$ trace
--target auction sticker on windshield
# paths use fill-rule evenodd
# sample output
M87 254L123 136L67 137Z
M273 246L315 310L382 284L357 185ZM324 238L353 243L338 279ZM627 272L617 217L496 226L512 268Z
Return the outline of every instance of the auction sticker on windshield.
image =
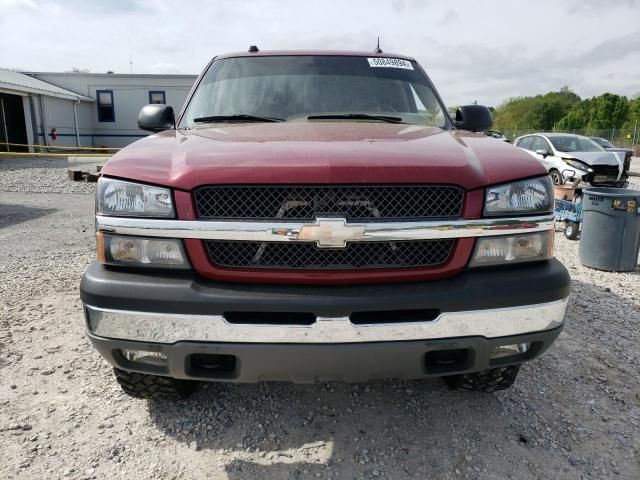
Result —
M375 58L369 58L367 59L369 63L370 67L377 67L396 68L413 70L413 67L410 61L394 58L383 58L377 57Z

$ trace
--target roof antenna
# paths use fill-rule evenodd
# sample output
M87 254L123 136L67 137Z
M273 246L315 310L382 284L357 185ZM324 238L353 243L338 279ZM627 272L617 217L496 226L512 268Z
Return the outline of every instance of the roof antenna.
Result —
M378 35L377 40L377 45L374 51L374 53L379 54L383 53L383 52L380 47L380 40Z
M255 45L251 45L248 51L252 53L259 52L259 50L257 46Z

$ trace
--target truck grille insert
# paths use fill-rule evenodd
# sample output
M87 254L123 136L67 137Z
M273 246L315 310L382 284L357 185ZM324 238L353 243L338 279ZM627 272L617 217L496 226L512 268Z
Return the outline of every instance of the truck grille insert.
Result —
M439 240L404 241L396 242L358 242L348 243L346 248L338 249L319 249L313 243L272 242L218 241L204 241L210 258L214 264L225 267L243 268L292 269L300 270L311 269L357 269L429 267L444 264L449 258L455 241L450 239Z
M279 219L312 220L319 216L340 216L349 220L394 219L411 219L449 217L461 217L464 191L460 187L439 185L347 185L307 186L302 185L260 186L222 186L204 186L195 190L196 207L199 218L222 219L243 219L266 220Z

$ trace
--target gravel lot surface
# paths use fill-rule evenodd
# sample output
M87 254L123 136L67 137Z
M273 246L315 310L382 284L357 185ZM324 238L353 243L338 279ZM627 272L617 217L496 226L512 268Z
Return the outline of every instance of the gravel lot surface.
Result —
M95 185L85 182L73 182L68 179L67 169L78 169L96 174L96 163L72 163L61 157L8 158L0 157L0 192L42 193L95 193Z
M522 368L514 388L491 395L448 391L440 380L405 382L393 381L354 385L340 384L296 385L274 383L254 385L204 385L191 399L179 402L133 400L119 391L109 367L85 339L78 285L83 270L94 258L93 184L69 182L66 175L67 161L0 160L0 446L0 479L16 478L239 479L509 478L640 479L640 272L606 273L581 267L577 258L578 244L556 235L556 254L572 272L573 290L565 329L549 353Z
M631 173L635 176L640 176L640 157L632 157L630 168L630 173Z

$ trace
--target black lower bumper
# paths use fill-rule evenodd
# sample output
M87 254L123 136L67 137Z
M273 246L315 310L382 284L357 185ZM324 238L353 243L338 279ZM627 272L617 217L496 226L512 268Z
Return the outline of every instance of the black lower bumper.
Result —
M415 379L466 373L525 362L539 356L555 341L562 328L523 335L490 339L479 337L466 337L453 339L341 344L251 344L183 342L167 345L106 339L89 335L94 345L110 363L121 369L194 380L251 383L266 381L287 381L297 383L311 383L329 381L361 382L376 379ZM122 349L145 350L162 353L167 359L165 364L130 361L123 356ZM491 353L494 348L505 345L519 344L527 341L530 345L528 352L492 360Z
M331 286L234 284L209 281L193 275L174 276L160 273L133 273L106 269L95 263L87 269L81 284L81 301L99 315L86 323L89 337L99 351L114 365L123 369L189 379L240 382L271 380L306 382L329 380L361 381L377 378L416 378L463 373L527 361L543 353L559 335L570 286L570 278L565 268L556 259L534 264L502 268L469 270L452 278L429 282L382 285ZM276 313L269 318L292 312L307 312L316 319L312 325L236 325L228 312ZM393 317L407 311L436 312L433 318L421 318L411 323L393 323ZM383 324L357 325L354 313L388 313ZM526 352L500 358L491 353L496 347L527 343ZM150 362L127 359L126 350L153 352ZM542 314L547 316L548 323L540 324Z

